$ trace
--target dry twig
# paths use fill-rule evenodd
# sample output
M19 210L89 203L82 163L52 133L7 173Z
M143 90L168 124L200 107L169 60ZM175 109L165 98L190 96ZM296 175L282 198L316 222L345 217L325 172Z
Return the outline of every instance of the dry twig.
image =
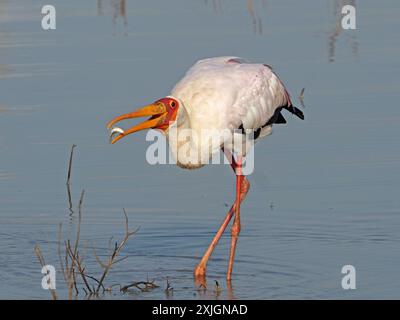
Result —
M134 282L130 284L123 287L121 287L120 291L125 293L126 292L130 290L128 289L134 287L138 289L142 292L150 291L151 290L160 287L154 283L154 279L153 281L144 281Z
M110 256L108 258L107 262L102 262L100 258L98 257L96 253L95 252L96 259L101 267L103 268L103 273L100 279L99 283L95 292L98 295L99 291L103 284L103 282L108 273L114 264L119 262L126 258L124 258L117 260L116 259L129 238L131 236L136 233L139 229L137 227L137 229L133 231L129 231L129 221L125 209L123 209L123 211L125 218L125 235L123 239L119 244L116 241L114 249Z
M100 259L93 246L93 251L97 262L103 270L100 280L93 276L87 274L83 258L79 251L81 233L82 213L82 209L85 192L86 191L82 190L78 206L78 221L76 227L76 233L73 246L72 247L70 238L64 241L64 251L62 254L61 238L62 240L62 224L60 223L58 229L57 243L58 245L57 251L60 262L61 270L68 289L68 299L71 300L75 291L75 297L79 296L78 284L78 276L82 279L83 285L82 289L87 297L96 296L101 292L111 291L111 287L106 289L103 284L113 265L126 259L128 257L118 258L119 254L129 238L139 230L139 228L133 231L129 231L129 221L125 209L123 211L125 218L125 233L124 237L120 243L116 242L112 248L112 236L109 242L109 256L105 262ZM69 162L67 180L67 184L69 208L73 214L70 187L71 170L74 149L77 145L72 145ZM38 245L36 245L34 250L42 266L46 265L42 254ZM145 284L143 290L158 287L151 282L139 282L137 285ZM50 290L53 299L58 299L55 290Z
M35 253L42 267L42 268L46 266L46 264L42 253L40 249L39 245L35 245L34 250ZM57 294L55 289L49 288L49 290L51 294L53 300L57 300L58 298Z
M74 143L71 148L69 162L67 177L67 183L66 181L67 190L67 194L69 206L69 209L71 216L74 212L72 208L72 199L70 187L70 183L72 168L72 164L74 149L76 146Z
M72 170L72 164L74 149L76 146L74 143L71 148L69 162L67 177L67 181L66 184L69 185L70 183L71 174Z

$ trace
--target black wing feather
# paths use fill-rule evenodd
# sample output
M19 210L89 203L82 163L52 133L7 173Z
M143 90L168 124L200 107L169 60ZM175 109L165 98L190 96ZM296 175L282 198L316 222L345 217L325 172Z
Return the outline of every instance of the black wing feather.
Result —
M282 108L286 109L287 110L301 119L304 120L304 115L302 111L296 107L292 105L285 105L287 106L283 106L276 109L272 117L263 125L255 130L254 131L254 139L256 140L259 136L261 132L262 129L267 126L274 124L283 124L288 122L286 120L281 113ZM238 128L238 129L242 131L241 133L245 135L245 131L242 123Z
M301 119L304 120L304 115L302 111L296 107L295 107L292 105L289 106L287 105L282 108L284 108Z

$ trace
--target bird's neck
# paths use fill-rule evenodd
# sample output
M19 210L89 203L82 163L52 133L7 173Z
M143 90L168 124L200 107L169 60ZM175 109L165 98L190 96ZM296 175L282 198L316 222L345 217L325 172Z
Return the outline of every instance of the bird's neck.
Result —
M196 150L198 149L193 137L192 129L190 119L185 111L185 115L180 115L180 119L174 123L170 126L168 131L167 138L169 146L170 151L174 160L178 166L184 168L189 169L193 169L201 167L201 162L197 154Z
M199 168L207 164L211 156L211 152L209 152L209 146L205 143L205 139L201 136L202 134L192 126L189 114L183 106L183 110L179 114L177 120L170 126L167 134L167 138L172 156L179 167L187 169L194 169Z

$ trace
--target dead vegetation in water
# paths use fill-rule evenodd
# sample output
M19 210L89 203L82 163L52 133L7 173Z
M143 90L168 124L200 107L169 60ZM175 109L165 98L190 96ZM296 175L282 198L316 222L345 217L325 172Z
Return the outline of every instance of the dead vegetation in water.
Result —
M125 223L125 231L123 239L119 242L115 242L110 249L106 259L101 259L97 254L93 247L93 253L101 271L100 276L96 276L88 271L85 261L87 249L81 250L80 244L81 236L82 207L84 196L84 191L82 191L78 207L78 217L77 228L74 241L68 238L62 242L62 224L60 223L58 231L57 249L61 272L67 288L68 296L68 300L76 299L83 294L85 298L98 297L106 292L111 292L112 287L105 287L105 281L113 266L127 258L128 257L119 257L122 250L126 244L129 238L137 232L138 228L132 231L129 228L129 222L127 214L124 209ZM42 267L46 265L43 255L38 244L34 250ZM49 289L53 300L57 300L58 296L55 289Z
M46 267L47 265L45 262L45 260L39 246L35 244L34 251L42 267L43 270L44 268L47 275L49 272ZM58 296L55 289L49 288L49 291L51 295L53 300L57 300L58 298ZM48 286L50 283L49 279L47 282Z
M120 287L120 291L124 293L130 292L132 287L140 291L141 292L147 292L160 287L153 282L155 282L154 280L150 281L146 280L148 281L144 281L134 282L130 284Z
M134 235L139 229L130 230L128 216L124 208L123 211L125 222L124 235L121 241L112 243L112 237L109 242L108 253L105 259L100 258L93 246L92 249L94 257L100 269L100 276L94 276L94 273L89 271L85 262L87 255L87 247L81 248L80 244L81 240L82 208L86 191L82 190L77 208L78 218L76 228L75 239L70 239L62 240L62 224L60 223L58 228L57 245L57 252L64 281L66 285L68 300L77 299L82 296L86 298L97 297L103 295L107 292L112 292L112 288L117 285L107 286L105 284L106 280L113 266L127 258L128 257L120 257L120 254L130 237ZM135 288L142 292L148 291L160 287L152 281L139 281L124 286L118 285L121 293L129 292L129 288ZM68 166L67 183L67 193L70 215L75 213L73 209L70 186L72 167L73 155L76 145L72 145ZM45 260L39 245L34 246L34 251L42 267L46 266ZM52 299L57 300L59 297L55 289L49 289Z
M72 165L74 150L76 147L76 145L74 143L71 148L69 162L67 176L67 180L66 184L67 188L67 195L69 207L70 215L71 215L74 213L72 207L73 207L72 202L71 191L70 186L70 182L72 170Z
M121 258L121 253L128 241L139 229L130 230L128 216L124 208L123 210L124 220L124 235L120 241L114 242L112 237L108 242L108 247L106 256L101 258L94 246L88 247L87 243L81 246L81 229L83 214L83 205L86 191L82 190L77 206L73 206L71 187L72 168L74 152L76 145L72 145L69 156L66 187L67 185L67 205L71 222L77 213L76 230L73 238L68 238L63 241L63 226L61 222L58 226L57 239L57 254L59 262L59 267L67 290L67 300L101 298L106 294L111 294L115 291L124 294L137 294L148 293L161 287L154 280L138 281L129 283L125 285L119 284L106 285L112 267L126 259L127 256ZM210 292L207 288L205 284L199 286L195 293L210 298L218 298L222 290L218 282L216 281L214 290ZM39 244L34 246L34 251L44 271L48 275L50 274ZM167 299L173 297L174 290L167 276L164 294ZM89 259L88 252L92 253L90 257L97 262L98 268L95 270L88 270L86 262ZM55 289L48 289L53 300L61 299ZM46 282L50 285L50 277Z

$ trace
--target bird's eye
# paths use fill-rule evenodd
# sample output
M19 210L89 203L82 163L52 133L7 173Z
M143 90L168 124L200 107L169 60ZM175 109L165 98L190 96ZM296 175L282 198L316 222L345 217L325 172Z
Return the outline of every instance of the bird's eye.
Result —
M169 102L169 104L171 108L175 108L176 106L176 102L172 100Z

